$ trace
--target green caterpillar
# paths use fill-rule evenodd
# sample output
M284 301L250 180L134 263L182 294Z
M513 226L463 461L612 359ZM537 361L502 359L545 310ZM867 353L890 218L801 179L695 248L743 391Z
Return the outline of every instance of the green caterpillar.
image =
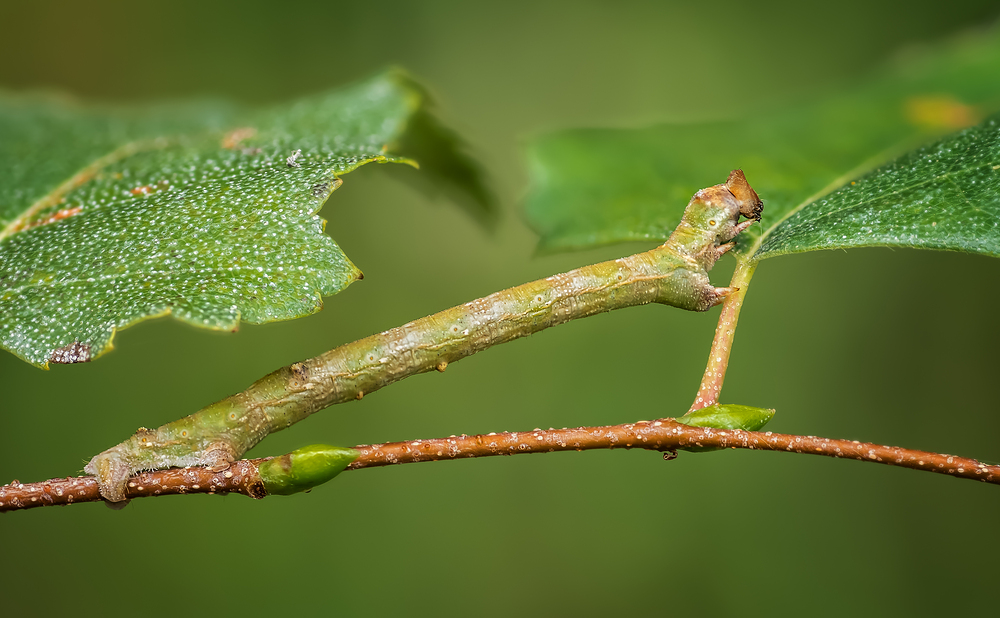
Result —
M694 311L704 311L719 303L734 289L714 287L707 274L719 258L733 247L732 239L761 217L763 204L739 170L734 170L726 183L700 190L692 197L677 228L663 245L646 252L585 267L505 290L331 350L317 357L287 366L266 376L247 389L187 417L154 430L141 429L128 440L92 458L84 471L97 476L102 495L110 502L124 501L127 478L136 472L179 466L206 466L219 472L273 431L283 429L332 404L353 400L409 376L434 370L443 371L447 365L488 348L572 320L620 308L656 302Z

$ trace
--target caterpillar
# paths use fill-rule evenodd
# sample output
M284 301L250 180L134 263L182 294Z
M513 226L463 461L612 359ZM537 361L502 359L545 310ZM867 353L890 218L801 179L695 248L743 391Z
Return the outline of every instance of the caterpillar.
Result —
M573 320L629 306L658 303L700 312L722 302L734 289L714 287L707 274L719 258L734 247L733 238L762 217L763 204L740 170L732 171L726 183L699 190L690 200L680 222L664 244L650 251L585 267L514 287L339 347L314 358L289 365L262 378L246 390L155 430L141 428L128 440L94 457L84 469L97 477L102 495L111 503L124 501L127 478L136 472L179 466L205 466L221 472L272 431L283 429L328 406L357 399L404 378L433 370L443 371L452 363L488 348Z

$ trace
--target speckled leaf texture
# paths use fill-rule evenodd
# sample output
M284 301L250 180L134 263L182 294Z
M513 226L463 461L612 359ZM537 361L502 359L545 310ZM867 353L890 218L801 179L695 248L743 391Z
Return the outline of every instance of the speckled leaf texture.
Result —
M406 156L429 153L429 179L484 214L490 206L477 166L461 152L456 137L429 115L426 94L406 77L393 71L350 87L265 110L246 110L222 103L174 104L131 110L85 107L50 96L0 96L0 345L36 366L87 361L110 349L115 331L144 319L167 314L197 326L233 330L242 320L253 324L299 317L320 310L323 296L337 293L362 275L324 230L325 221L315 214L340 183L339 177L369 162L415 162Z
M963 251L1000 257L1000 118L999 114L977 126L912 152L849 183L828 196L807 204L774 227L764 238L754 257L758 259L813 250L873 246L911 247Z
M875 72L864 82L816 102L726 121L662 124L640 129L575 129L544 135L529 143L528 155L531 184L525 211L531 226L540 234L542 250L565 250L623 241L663 241L675 227L692 193L725 180L730 170L740 167L765 203L763 223L740 236L737 252L748 258L763 243L762 257L790 251L854 245L820 243L812 229L813 240L793 240L784 226L797 223L796 233L804 232L807 213L827 212L823 225L843 237L848 231L845 216L860 222L851 231L868 237L851 240L859 244L890 244L976 251L977 241L942 235L943 214L921 213L938 225L915 236L911 226L919 221L905 218L897 208L893 216L860 215L862 206L835 214L817 201L876 167L936 138L978 124L1000 107L1000 33L993 30L906 55ZM701 91L682 94L699 97L754 97L752 84L741 83L738 72L724 78L714 76ZM933 192L943 196L947 189L928 178L906 180L913 187L904 194L911 210L929 207ZM760 237L796 209L796 217L781 225L781 244ZM869 176L863 185L889 191L895 180ZM956 232L967 216L954 209L946 228ZM898 167L923 156L917 153L882 171L899 180ZM889 201L864 201L872 209L897 207ZM973 175L951 175L946 182L974 181ZM963 228L965 236L983 232L980 224ZM981 156L974 142L962 156ZM920 168L930 175L938 173L929 165ZM968 166L952 158L955 169ZM877 220L889 227L875 231ZM970 214L983 205L971 204ZM966 190L951 187L957 196Z

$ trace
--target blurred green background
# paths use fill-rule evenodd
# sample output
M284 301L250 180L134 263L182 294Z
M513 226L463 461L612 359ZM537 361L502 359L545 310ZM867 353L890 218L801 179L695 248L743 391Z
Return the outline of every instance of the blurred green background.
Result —
M278 101L343 84L394 63L410 70L436 93L443 118L465 135L490 174L503 210L495 233L486 232L455 207L417 195L387 166L353 172L324 209L329 231L367 275L312 317L219 335L161 318L119 333L116 351L92 364L40 370L0 353L0 482L77 474L87 459L142 426L155 427L239 390L274 368L510 285L642 249L639 245L540 257L517 211L527 178L519 153L527 136L569 126L632 126L655 120L719 117L834 92L888 56L994 21L1000 12L992 1L910 2L863 0L835 3L705 1L694 3L619 2L387 2L373 3L49 2L0 4L0 87L51 88L115 102L210 95L256 102ZM656 453L615 451L450 462L352 472L306 495L255 502L240 496L193 496L135 501L119 513L96 504L9 514L1 518L3 614L58 611L106 615L314 613L600 615L623 613L700 615L985 614L996 611L994 563L1000 544L996 487L886 467L782 454L727 451L663 461ZM764 263L750 292L724 393L727 402L778 408L773 430L844 437L1000 460L1000 418L996 396L1000 260L958 254L870 249L786 257ZM266 440L251 455L279 454L316 441L343 445L467 433L613 423L684 413L697 387L717 316L645 306L596 317L486 352L438 374L415 377L356 403L335 407ZM724 259L713 277L727 282L733 262Z

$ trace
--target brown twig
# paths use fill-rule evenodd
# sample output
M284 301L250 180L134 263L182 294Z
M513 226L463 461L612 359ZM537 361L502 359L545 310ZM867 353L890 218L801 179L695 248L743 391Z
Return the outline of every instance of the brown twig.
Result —
M689 412L693 412L718 403L730 357L740 313L749 284L756 268L756 262L739 260L729 286L735 289L724 301L703 378Z
M193 493L240 493L257 499L267 496L257 471L258 465L271 458L250 460L238 460L223 472L213 472L206 468L178 468L140 473L130 478L126 494L128 498ZM0 488L0 512L48 506L57 506L102 500L96 479L93 475L52 479L43 482L23 484L16 480Z
M620 425L511 432L356 446L361 455L346 469L353 470L399 464L477 457L594 449L639 448L664 452L667 459L675 455L676 449L695 447L737 448L801 453L853 459L939 473L1000 485L1000 466L984 464L968 458L854 441L773 433L691 427L668 419ZM214 472L205 468L184 468L141 473L129 480L126 495L131 498L190 493L239 493L259 499L267 495L257 473L257 465L271 458L237 461L225 472ZM29 484L14 482L0 487L0 512L102 500L95 477L72 477Z

